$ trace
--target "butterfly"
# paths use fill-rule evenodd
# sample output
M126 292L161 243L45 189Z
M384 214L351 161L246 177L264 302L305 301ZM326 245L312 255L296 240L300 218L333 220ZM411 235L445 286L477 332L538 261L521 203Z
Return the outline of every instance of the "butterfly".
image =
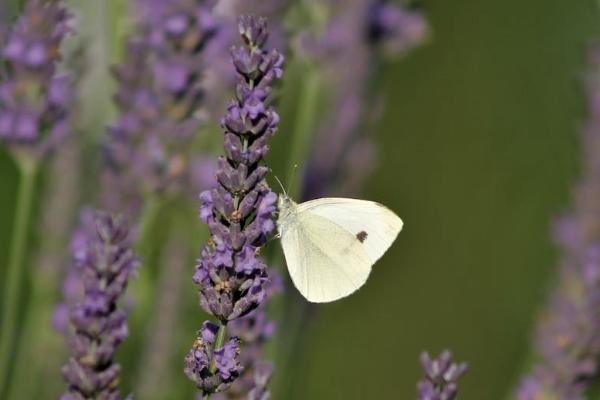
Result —
M394 241L402 228L403 222L393 211L378 203L370 201L345 198L322 198L297 204L286 195L280 195L278 202L279 214L277 222L278 234L280 238L290 276L295 286L308 301L317 303L330 302L348 296L365 284L374 263L384 254Z

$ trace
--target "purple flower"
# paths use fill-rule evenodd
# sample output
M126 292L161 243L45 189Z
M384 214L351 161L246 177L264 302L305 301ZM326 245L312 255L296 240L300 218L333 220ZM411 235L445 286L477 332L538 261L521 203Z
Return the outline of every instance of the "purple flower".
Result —
M241 36L249 46L233 50L233 58L240 77L237 89L237 100L233 102L226 117L222 120L222 126L225 130L225 157L220 157L217 172L218 187L200 194L203 203L200 209L201 218L208 224L212 235L212 244L204 249L198 268L197 276L201 276L201 302L204 308L224 322L244 315L256 308L264 297L263 283L267 280L266 267L256 256L259 248L274 229L273 221L277 196L268 187L265 180L267 169L259 164L267 151L266 140L276 132L278 118L273 108L264 104L272 80L279 77L283 59L277 51L267 52L260 47L266 40L266 24L264 20L251 17L242 17L240 24ZM260 110L255 112L242 111L247 109ZM243 291L236 296L235 291Z
M120 366L113 361L117 347L126 339L128 332L125 313L117 307L117 302L123 295L129 280L135 272L139 264L131 249L130 234L123 217L114 217L102 212L98 212L93 215L93 221L84 218L81 230L83 236L73 242L73 261L83 288L83 299L70 307L70 320L75 332L70 339L72 357L62 370L63 375L69 385L67 391L62 398L67 399L103 398L110 399L120 398L116 387Z
M214 39L206 47L206 71L203 82L207 89L206 100L210 115L220 115L227 104L227 98L224 94L228 88L235 84L236 78L236 71L231 62L231 56L229 50L237 42L239 34L236 22L238 16L250 13L265 16L270 19L268 47L281 48L285 46L283 30L280 25L284 19L284 12L291 2L288 0L221 0L215 6L215 14L217 18L218 29Z
M420 400L455 400L458 392L458 380L467 370L467 364L463 363L459 364L454 363L452 359L452 355L449 351L445 351L437 359L431 359L428 353L424 352L421 356L421 362L424 373L422 380L418 384L418 394Z
M597 72L600 65L599 48L592 51L592 68L588 89L590 117L583 138L584 160L583 175L575 189L574 197L576 201L572 212L561 218L555 229L555 236L562 251L558 284L550 296L548 305L539 322L535 343L538 361L528 376L524 377L517 393L520 400L533 400L550 397L571 400L585 399L585 392L598 373L600 350L600 319L597 311L600 306L600 243L599 239L600 213L598 207L600 188L600 168L598 148L600 141L600 109L598 103L600 88Z
M230 389L222 395L222 399L237 399L246 396L250 399L270 399L270 393L267 387L272 374L272 364L263 360L262 349L275 333L276 324L267 317L265 303L255 311L243 317L230 322L229 327L230 333L239 338L242 345L241 363L245 367L239 379L235 381ZM267 299L282 291L282 280L275 270L269 272L271 280L266 289Z
M266 103L273 81L281 77L284 58L275 50L269 52L263 48L268 38L265 18L240 17L239 30L245 46L232 49L233 63L239 76L236 92L236 100L232 102L221 124L224 131L224 144L225 156L219 158L216 174L218 185L214 188L201 194L200 218L208 225L211 235L210 243L203 249L194 276L194 282L199 285L200 304L205 311L215 316L219 321L222 329L230 322L248 315L262 304L266 298L269 279L266 265L258 256L260 250L274 230L275 204L278 196L270 190L265 180L268 169L260 164L268 151L267 140L276 132L279 119L273 107ZM240 374L237 339L213 351L202 349L196 356L194 348L186 360L186 372L205 395L226 389Z
M238 377L242 370L238 361L239 347L237 339L233 338L226 342L222 348L214 348L216 338L219 327L207 321L203 325L190 351L185 359L185 366L184 371L188 377L200 388L206 393L226 390L229 385Z
M0 79L0 140L12 148L24 150L39 158L54 149L69 131L68 110L72 97L71 80L68 76L57 74L56 65L61 56L60 47L63 40L70 31L69 24L70 18L61 1L48 2L41 0L33 0L28 2L24 12L9 32L0 52L6 64L5 74Z
M125 61L113 70L119 84L119 89L115 98L120 114L109 128L105 148L107 167L105 182L107 186L119 186L117 193L125 193L120 199L114 194L115 190L110 190L111 194L106 203L122 209L124 204L139 205L139 198L164 192L188 190L195 192L206 187L206 166L192 158L190 142L203 122L200 112L205 92L202 81L202 72L205 67L203 51L216 33L216 25L211 12L211 2L201 2L194 0L140 0L136 2L140 17L129 41Z
M368 10L367 21L367 32L369 40L376 44L381 44L389 54L393 54L402 55L413 48L423 43L427 36L428 26L421 12L403 7L393 4L386 0L376 0L371 2Z

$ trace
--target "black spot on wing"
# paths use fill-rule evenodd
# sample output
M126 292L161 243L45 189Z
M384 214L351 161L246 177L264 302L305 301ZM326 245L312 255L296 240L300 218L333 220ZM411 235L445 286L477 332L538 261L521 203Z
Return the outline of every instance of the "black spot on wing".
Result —
M368 236L368 235L366 231L362 231L356 234L356 238L362 243L365 241Z

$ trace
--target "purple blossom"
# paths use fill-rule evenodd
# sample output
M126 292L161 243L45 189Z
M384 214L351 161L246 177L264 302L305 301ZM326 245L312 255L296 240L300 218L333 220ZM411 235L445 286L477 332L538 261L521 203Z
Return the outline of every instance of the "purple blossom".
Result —
M244 365L244 370L239 379L235 381L230 389L215 400L224 399L237 399L246 396L250 399L270 399L270 393L267 387L272 374L272 364L263 360L262 350L264 346L275 334L276 323L268 319L265 304L246 316L230 322L229 327L230 333L240 339L242 345L241 364ZM269 272L271 281L267 287L267 299L281 292L283 287L281 277L273 270Z
M266 103L273 81L282 76L283 56L275 50L269 52L263 48L268 38L265 18L240 17L239 32L246 46L232 49L232 59L239 77L236 89L236 100L231 103L221 125L224 130L224 144L225 156L219 158L216 175L218 183L216 187L201 194L200 218L208 225L211 235L209 243L202 251L194 276L194 282L199 285L200 304L205 311L213 315L220 321L222 329L230 322L248 315L262 304L268 295L267 285L269 281L266 264L259 258L259 251L273 232L276 196L269 188L265 180L268 169L260 164L268 150L266 140L276 133L279 118L273 107ZM212 352L202 350L186 359L186 372L204 394L225 390L239 375L239 347L237 341ZM206 369L211 362L215 367Z
M207 312L211 312L223 322L243 316L258 306L265 296L263 286L267 279L266 266L257 256L258 250L273 231L276 196L268 187L265 180L267 168L259 164L267 151L266 140L275 133L279 118L273 108L264 104L273 80L280 77L283 58L277 51L268 52L262 49L267 38L265 20L242 16L240 24L240 35L249 46L232 50L233 59L240 77L237 89L237 100L231 103L228 113L222 120L222 126L225 130L225 157L220 157L217 172L218 187L200 194L203 203L200 209L201 218L208 224L212 235L212 243L203 250L201 260L198 266L195 280L201 287L201 303Z
M122 296L130 279L138 266L138 261L132 252L129 231L123 217L114 217L98 211L93 217L93 224L81 228L86 237L79 241L74 241L73 254L73 261L84 289L83 299L70 307L70 320L75 332L70 338L71 358L61 371L69 386L62 399L82 399L93 398L116 399L120 398L116 385L120 368L113 360L117 347L126 339L128 332L125 313L117 307L117 302ZM91 222L84 219L84 224Z
M238 341L235 337L226 342L223 347L215 349L214 346L219 326L206 321L200 331L189 353L185 358L185 366L184 371L190 380L191 380L206 393L209 393L226 390L231 383L238 377L242 370L242 368L238 361L239 349Z
M58 73L56 66L61 56L60 46L64 38L70 31L69 23L70 17L61 1L32 0L28 2L23 14L8 33L5 41L0 41L3 45L0 50L1 56L6 62L5 74L0 79L0 140L15 150L25 151L40 158L56 147L69 131L68 110L72 98L71 81L70 77Z
M367 32L369 40L376 45L381 45L386 50L388 54L397 55L402 55L418 45L422 44L427 36L428 30L427 24L421 12L411 9L393 4L386 0L374 0L369 6L367 17Z
M586 390L598 373L598 358L600 354L600 319L597 311L600 304L600 243L599 239L600 215L598 207L600 188L600 168L598 148L600 141L600 81L597 74L600 66L599 48L592 51L592 73L589 77L588 95L590 116L583 137L584 161L583 174L574 190L575 205L569 214L561 218L555 229L555 236L562 251L558 284L551 294L547 310L541 316L536 337L536 355L539 360L528 376L524 377L517 393L519 400L535 400L544 396L570 400L583 399Z
M458 392L458 379L466 372L468 368L466 363L457 364L453 362L452 355L449 351L445 351L437 359L431 359L428 353L421 354L421 362L424 373L422 380L418 384L418 394L420 400L455 400Z
M218 29L214 39L208 45L206 49L206 71L203 81L207 89L206 103L211 115L220 115L227 104L227 97L223 95L229 87L234 86L237 76L235 68L231 62L230 48L237 43L239 34L236 22L238 16L250 13L267 17L270 21L269 34L267 45L272 48L284 48L285 43L282 25L284 18L283 14L291 2L287 0L219 0L215 6L214 12L217 19Z
M194 158L191 153L191 141L203 122L201 111L205 91L202 82L202 72L205 67L203 51L216 33L216 24L212 16L211 3L194 0L139 0L136 4L140 18L132 35L128 41L128 49L124 62L113 70L120 88L115 98L120 114L109 128L105 148L107 167L105 181L107 187L119 186L120 190L110 190L111 196L105 201L114 208L133 204L133 208L139 207L140 197L170 191L190 190L195 192L206 187L207 175L213 171L202 159ZM125 194L121 196L115 196L115 192Z

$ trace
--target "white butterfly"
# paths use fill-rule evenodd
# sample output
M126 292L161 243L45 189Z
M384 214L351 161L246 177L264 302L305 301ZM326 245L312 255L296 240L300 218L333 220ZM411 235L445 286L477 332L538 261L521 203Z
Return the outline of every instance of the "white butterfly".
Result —
M359 289L366 281L374 264L387 250L395 240L403 225L402 220L393 212L381 204L369 201L343 198L323 198L297 204L285 195L281 195L278 202L279 212L277 226L289 272L293 283L303 296L311 302L330 302L349 295Z

